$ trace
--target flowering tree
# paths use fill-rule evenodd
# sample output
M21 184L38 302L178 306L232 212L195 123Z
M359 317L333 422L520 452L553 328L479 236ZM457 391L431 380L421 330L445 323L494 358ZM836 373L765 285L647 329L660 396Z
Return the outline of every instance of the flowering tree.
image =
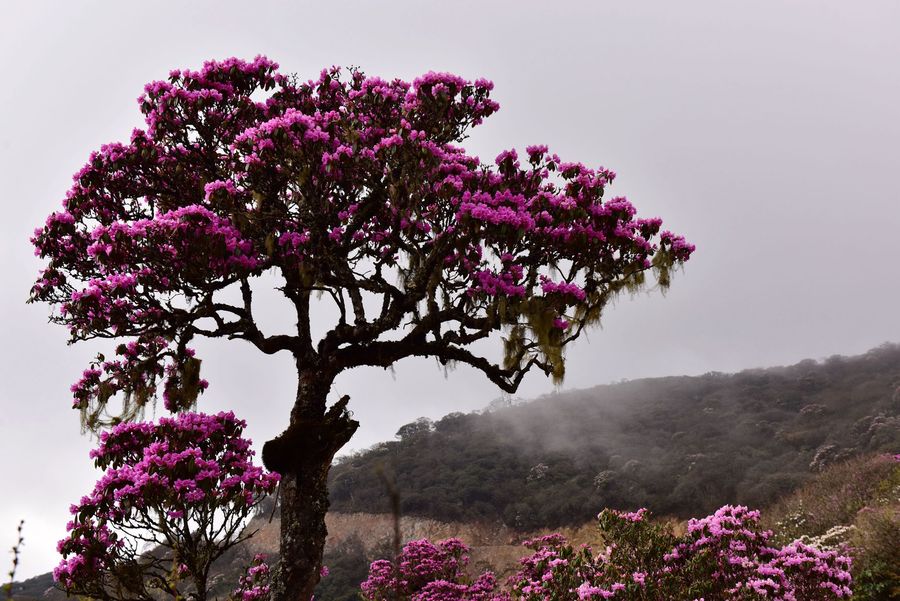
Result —
M689 258L694 246L661 228L660 219L636 219L634 207L624 198L603 198L614 172L563 161L544 146L530 146L522 160L514 150L502 152L491 166L454 145L499 107L490 97L491 83L431 72L408 84L329 69L309 83L277 72L277 65L261 56L251 63L235 59L208 63L199 71L172 71L168 80L150 83L139 101L148 128L134 131L129 142L104 145L76 175L62 210L52 214L32 238L38 255L47 261L30 297L58 307L51 320L68 326L72 340L124 339L113 360L100 356L74 387L74 404L90 429L136 417L161 388L167 410L190 409L206 386L190 344L195 337L240 339L268 354L291 353L299 380L287 429L262 449L265 466L282 474L281 563L272 583L275 599L308 599L317 581L325 537L326 477L332 458L358 427L346 410L347 396L328 407L327 397L338 373L360 366L388 366L408 356L432 357L443 364L467 364L510 393L533 367L559 380L564 374L563 348L599 318L604 306L621 291L638 289L653 268L660 286L668 286L670 269ZM278 289L296 310L296 329L288 333L264 333L258 325L251 282L266 271L278 275ZM336 307L337 321L319 340L314 339L309 325L317 298ZM478 354L472 344L505 331L503 361Z
M59 542L58 550L64 558L53 574L68 593L110 601L156 601L160 593L182 600L189 591L200 601L205 601L210 567L225 551L249 536L241 531L253 509L265 495L274 491L279 476L252 465L250 442L241 436L245 423L229 412L215 415L184 413L175 418L163 418L158 422L124 423L101 435L100 446L91 453L97 466L106 470L92 492L70 508L74 518L68 525L69 536Z

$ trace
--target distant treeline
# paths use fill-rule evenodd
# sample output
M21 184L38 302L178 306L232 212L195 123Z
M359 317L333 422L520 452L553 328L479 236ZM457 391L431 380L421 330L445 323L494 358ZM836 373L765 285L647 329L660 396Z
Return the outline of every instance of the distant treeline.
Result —
M900 449L900 345L884 345L858 357L831 357L821 363L809 359L788 367L749 370L734 374L709 373L702 376L645 379L543 397L527 404L499 408L487 413L451 414L436 422L424 419L402 426L394 440L338 461L330 473L331 510L346 512L388 512L389 506L380 470L392 476L400 493L402 513L455 521L498 520L522 530L582 523L605 507L629 509L646 506L658 514L682 517L705 514L728 502L763 507L789 492L830 463L859 454Z

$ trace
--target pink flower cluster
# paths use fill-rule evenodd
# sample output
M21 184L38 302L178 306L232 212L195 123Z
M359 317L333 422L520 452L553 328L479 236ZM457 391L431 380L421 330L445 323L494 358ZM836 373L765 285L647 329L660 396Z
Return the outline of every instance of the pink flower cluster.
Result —
M363 597L368 601L455 601L473 599L532 601L558 601L611 599L653 601L689 600L702 601L733 601L739 599L770 599L784 601L823 601L850 598L850 559L834 552L820 551L797 542L778 549L767 545L771 533L759 529L759 514L744 507L724 506L711 516L690 521L687 533L676 537L667 526L651 522L646 508L633 512L605 510L598 518L607 547L597 554L588 546L572 547L561 534L552 534L523 543L535 551L521 560L521 568L509 581L509 593L496 591L492 573L483 573L472 586L461 582L461 543L452 539L452 547L445 549L422 540L408 544L396 565L384 560L372 563L369 578L363 585ZM479 581L489 585L473 590Z
M750 590L761 596L792 601L796 599L819 599L811 593L821 594L823 598L848 598L851 594L850 558L831 551L821 551L797 541L782 548L772 548L767 545L772 532L759 530L759 513L742 506L724 506L708 517L688 522L688 539L678 544L664 557L671 569L676 570L700 556L708 558L714 570L710 576L723 588L734 594Z
M618 518L630 522L635 522L635 523L643 521L649 511L645 508L641 508L634 512L623 512L615 510L608 510ZM602 516L598 516L599 519Z
M231 597L232 601L259 601L267 598L270 590L270 569L264 554L256 554L253 559L251 566L247 569L246 573L239 578L238 587L232 592Z
M147 290L168 291L214 279L252 272L261 264L252 245L230 221L199 205L191 205L147 219L130 222L115 222L108 226L100 226L92 230L86 253L96 264L99 276L89 280L87 287L71 292L69 300L61 304L60 311L66 317L72 334L85 334L98 329L110 329L115 332L126 332L142 322L155 322L160 315L160 305L148 305L141 300Z
M405 545L396 561L378 560L371 564L368 578L361 586L363 598L367 601L506 601L506 597L494 592L496 580L492 572L485 572L473 581L469 581L463 572L468 560L468 547L457 539L452 538L440 542L436 545L425 539L412 541Z
M584 290L576 284L565 282L553 282L548 277L541 276L541 289L545 295L557 294L564 297L568 296L578 301L583 301L586 297Z
M711 516L689 522L687 534L677 538L663 526L648 522L646 509L631 513L606 510L599 515L601 528L610 544L603 553L595 554L588 548L574 549L558 536L527 543L536 549L535 553L522 561L523 567L511 581L519 599L534 601L575 597L579 599L691 599L720 600L764 598L786 601L814 601L850 598L850 559L832 551L821 551L796 542L781 548L767 546L771 533L760 529L758 512L739 506L724 506Z

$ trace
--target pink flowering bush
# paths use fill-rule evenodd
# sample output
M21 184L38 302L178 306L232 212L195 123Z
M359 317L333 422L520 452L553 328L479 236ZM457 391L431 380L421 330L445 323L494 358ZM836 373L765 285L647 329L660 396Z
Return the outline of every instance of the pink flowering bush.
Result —
M63 557L53 576L68 593L104 600L156 599L160 594L180 598L189 590L202 601L206 597L209 568L225 551L248 537L240 531L263 496L273 492L280 476L253 465L250 441L241 436L245 423L230 412L213 415L186 413L157 422L124 423L101 435L99 446L91 452L96 466L106 471L89 495L70 508L74 519L67 524L68 536L57 545Z
M263 554L258 554L254 556L252 564L248 568L245 574L240 577L238 583L238 587L232 592L231 597L234 601L260 601L268 597L270 590L270 568L266 561L266 556Z
M560 601L618 599L625 601L744 601L757 600L806 601L829 601L850 598L850 559L833 551L821 551L796 541L781 548L768 545L771 532L760 529L758 512L742 507L724 506L711 516L689 522L686 534L677 537L667 525L649 521L646 509L631 513L606 510L597 517L606 547L597 551L587 546L572 547L561 534L553 534L525 542L535 552L521 560L521 568L509 581L509 592L496 590L494 574L485 571L473 582L464 575L467 548L454 538L435 546L426 540L413 541L405 547L396 565L382 559L371 564L368 580L361 585L365 601L511 601Z
M833 551L821 551L798 542L780 548L767 545L772 532L760 529L758 512L742 507L724 506L711 516L689 522L687 532L677 537L665 526L648 521L646 510L629 513L606 510L599 515L600 528L609 546L597 553L587 547L575 549L557 534L530 542L536 553L522 561L522 568L512 581L515 598L525 601L561 601L575 599L616 599L639 600L703 599L707 601L778 599L786 601L823 601L850 597L850 559Z
M368 578L361 586L363 600L368 601L502 601L508 597L495 592L496 578L492 572L485 572L472 582L464 573L468 560L468 547L458 539L452 538L440 542L436 545L424 539L410 542L402 550L396 561L378 560L371 564Z

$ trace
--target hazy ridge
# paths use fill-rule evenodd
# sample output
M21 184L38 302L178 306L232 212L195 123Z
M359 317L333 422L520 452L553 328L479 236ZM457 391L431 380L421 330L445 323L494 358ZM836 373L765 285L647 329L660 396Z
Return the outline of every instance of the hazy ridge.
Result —
M702 376L645 379L546 396L525 404L496 409L484 414L451 414L438 421L421 420L400 428L397 439L341 460L331 471L332 510L348 513L389 510L379 469L393 476L401 498L402 513L450 521L488 520L523 530L582 523L604 507L650 507L654 512L683 518L708 512L728 502L763 507L793 490L828 464L861 454L900 450L900 346L887 344L858 356L802 361L793 366L748 370L734 374L709 373Z

